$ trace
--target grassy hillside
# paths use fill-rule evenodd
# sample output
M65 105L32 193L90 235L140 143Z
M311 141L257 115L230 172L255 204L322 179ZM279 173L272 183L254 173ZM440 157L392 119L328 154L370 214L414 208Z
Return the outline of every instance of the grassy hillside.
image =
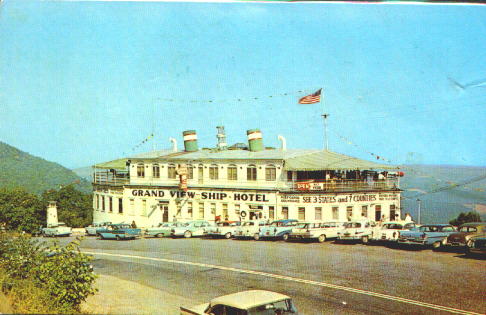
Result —
M403 212L410 212L415 220L418 218L418 204L417 199L421 199L421 213L422 223L445 223L454 218L461 212L467 212L474 210L478 212L485 221L486 219L486 179L465 185L456 187L454 185L459 184L468 180L482 175L486 175L486 167L445 166L425 165L409 165L402 168L405 173L405 177L401 181L401 187L404 191L402 204ZM435 193L427 193L444 187L449 187L450 189Z
M33 156L25 152L19 150L7 144L0 142L0 187L23 187L28 191L37 194L49 189L58 189L63 185L74 183L76 189L85 192L91 192L91 186L89 182L79 177L72 171L56 163L50 162L38 157Z

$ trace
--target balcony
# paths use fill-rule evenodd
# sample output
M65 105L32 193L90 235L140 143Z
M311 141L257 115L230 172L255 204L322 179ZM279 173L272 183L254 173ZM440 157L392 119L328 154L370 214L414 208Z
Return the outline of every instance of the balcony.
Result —
M103 171L96 171L93 176L93 184L98 185L118 186L122 186L128 184L130 180L127 172L123 172Z
M304 181L286 181L282 182L283 186L282 191L299 192L341 192L364 191L374 191L397 190L399 189L399 177L391 177L393 178L379 179L375 180L353 179L318 180L317 179Z

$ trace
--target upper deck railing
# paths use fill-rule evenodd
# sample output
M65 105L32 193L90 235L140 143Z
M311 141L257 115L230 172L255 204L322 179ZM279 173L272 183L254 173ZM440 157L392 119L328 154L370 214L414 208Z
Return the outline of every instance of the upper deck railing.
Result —
M128 184L129 184L130 180L128 174L124 172L122 173L115 173L108 171L96 171L93 176L93 184L103 185L116 186L122 186Z
M399 189L399 177L391 177L391 178L371 180L359 179L343 179L321 180L317 179L313 180L299 181L286 181L284 190L289 191L300 191L304 192L308 191L325 192L366 191L387 190Z

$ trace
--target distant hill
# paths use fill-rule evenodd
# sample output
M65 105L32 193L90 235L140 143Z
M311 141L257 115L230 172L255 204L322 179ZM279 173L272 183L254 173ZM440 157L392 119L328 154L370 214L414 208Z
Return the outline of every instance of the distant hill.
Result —
M486 221L486 178L466 185L458 185L472 179L481 176L486 176L486 167L447 166L437 165L409 165L401 167L405 174L401 181L401 188L403 189L402 212L410 212L414 219L418 220L418 204L417 199L421 199L421 219L422 223L447 223L461 212L468 212L474 210L481 215L482 219ZM432 193L428 193L437 190L443 191Z
M76 189L85 192L91 192L92 190L90 183L76 175L74 172L56 163L47 161L41 158L33 156L14 147L0 141L0 187L23 187L28 191L36 194L40 194L46 190L51 189L59 189L61 185L74 184Z
M93 171L92 167L88 166L88 167L77 168L72 170L75 174L91 183L93 176Z

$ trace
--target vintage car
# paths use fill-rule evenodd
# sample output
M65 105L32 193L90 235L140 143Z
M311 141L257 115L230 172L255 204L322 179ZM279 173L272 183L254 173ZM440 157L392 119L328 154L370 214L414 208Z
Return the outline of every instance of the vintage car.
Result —
M182 226L183 223L177 222L163 222L158 224L158 226L145 229L145 233L144 234L145 236L160 237L167 237L171 235L171 229L175 227Z
M259 237L260 229L268 225L268 221L264 220L252 220L248 221L244 221L241 225L241 226L236 229L234 237L238 239L250 238L259 239Z
M224 222L219 222L214 226L207 228L206 233L207 236L215 238L222 237L229 239L235 235L235 232L238 227L242 225L240 221L222 221Z
M54 237L59 236L70 236L72 232L72 228L67 226L66 224L62 222L58 222L58 224L54 225L49 225L45 228L42 228L41 234L46 237L49 236Z
M203 304L189 308L180 307L180 315L202 315L206 314L221 315L233 314L244 315L254 315L297 314L297 310L292 300L289 296L274 292L262 290L249 290L214 298L208 303Z
M481 235L472 237L467 241L466 248L466 255L486 254L486 234Z
M93 236L99 235L98 234L98 230L106 229L106 227L112 222L101 222L99 223L94 223L85 228L86 235Z
M141 236L141 229L137 228L132 228L130 224L120 223L118 224L110 224L104 229L98 230L98 234L101 239L114 239L119 240L134 239Z
M346 223L343 231L338 233L338 238L336 241L342 242L347 241L360 241L364 244L370 243L369 241L378 231L378 227L374 221L366 220L357 220L355 221L351 221Z
M448 236L456 231L455 227L449 224L431 224L425 225L412 229L408 231L400 231L399 233L398 244L403 245L414 245L431 246L436 249L441 247L445 241Z
M201 220L195 221L189 221L181 224L175 227L171 227L171 237L181 237L190 238L194 236L203 236L207 228L213 225L207 221Z
M281 239L285 241L289 238L290 233L291 233L293 228L297 226L298 220L292 219L284 219L282 220L277 220L273 221L270 225L262 227L260 229L258 237L254 237L255 240L262 239Z
M446 240L444 245L451 246L460 246L464 247L467 243L470 238L474 236L481 235L486 233L486 222L472 222L470 223L466 223L460 226L457 232L449 235Z
M295 227L293 228L291 233L289 236L289 240L316 240L320 243L324 242L328 239L334 239L338 237L338 233L344 230L345 223L341 222L306 222L304 223L300 223Z
M381 227L377 234L376 232L371 239L372 241L391 242L395 242L397 241L401 231L404 231L413 229L417 226L414 222L400 221L393 221L389 222L384 222Z

